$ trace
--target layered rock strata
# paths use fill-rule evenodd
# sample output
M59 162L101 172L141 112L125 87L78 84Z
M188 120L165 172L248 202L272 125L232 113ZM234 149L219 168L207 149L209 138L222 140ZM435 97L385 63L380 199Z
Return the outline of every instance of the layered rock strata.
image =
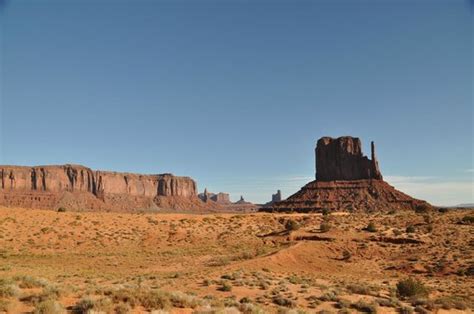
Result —
M184 209L203 208L207 207L197 198L197 189L195 181L188 177L179 177L169 174L146 175L105 171L94 171L89 168L78 165L63 165L59 166L39 166L35 167L13 166L0 166L0 205L21 207L44 208L55 208L63 206L73 209L98 209L102 210L155 209L159 208L161 204L166 204L167 208Z

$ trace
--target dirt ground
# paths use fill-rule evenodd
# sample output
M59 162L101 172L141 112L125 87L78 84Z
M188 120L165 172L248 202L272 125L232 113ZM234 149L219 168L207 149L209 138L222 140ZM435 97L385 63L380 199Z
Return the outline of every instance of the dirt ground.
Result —
M385 214L272 214L268 213L199 215L195 214L64 212L0 207L0 313L65 313L241 313L350 313L354 312L401 313L421 312L471 313L473 305L474 241L473 212L468 210L422 213L402 211ZM410 295L404 295L397 283L411 277L421 287Z

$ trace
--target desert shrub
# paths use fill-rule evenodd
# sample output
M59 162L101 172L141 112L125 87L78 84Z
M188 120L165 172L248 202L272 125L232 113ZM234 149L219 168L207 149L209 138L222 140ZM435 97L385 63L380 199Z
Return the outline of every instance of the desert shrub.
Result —
M120 289L116 290L113 290L105 291L104 294L110 297L114 303L124 303L128 304L132 307L135 307L140 302L139 297L140 297L137 292L137 291L126 289Z
M20 288L37 288L44 287L48 285L48 283L45 279L37 278L28 275L25 275L21 276L15 276L13 280L17 281Z
M92 310L94 309L95 302L94 301L94 300L89 297L84 297L78 301L75 306L75 311L79 312L80 313L87 313Z
M57 210L57 212L66 212L67 211L66 208L62 207L59 207Z
M365 300L360 300L357 302L352 304L351 307L361 312L366 313L377 313L377 304L375 303L369 303Z
M130 305L129 305L125 303L121 303L117 305L116 305L114 309L115 313L116 314L127 314L131 313L131 309Z
M348 300L343 299L339 299L336 304L335 306L340 309L350 308L349 307L351 306L351 302Z
M0 281L0 298L2 297L4 298L9 297L13 297L19 294L19 290L17 286L9 281L5 280L1 280L3 281Z
M355 294L366 295L373 295L377 293L379 289L375 287L364 284L359 284L361 283L357 284L353 284L349 285L346 287L348 291Z
M238 307L239 311L244 314L265 314L266 312L258 306L249 302L245 303L241 303Z
M410 225L406 227L406 233L412 233L416 232L416 229L414 225Z
M288 277L287 276L287 280L292 284L299 284L303 283L303 279L295 275L292 275Z
M320 301L327 302L337 302L339 298L338 297L337 293L334 291L329 291L325 293L318 298Z
M365 228L366 231L371 232L377 232L377 230L376 226L374 222L369 222L369 223Z
M188 294L187 294L180 292L174 292L170 294L170 300L173 306L179 308L195 308L201 304L200 300L195 296Z
M148 309L164 309L170 307L171 303L168 295L165 293L161 291L155 290L151 290L151 291L144 293L140 296L140 301L141 305Z
M241 298L239 302L242 303L251 303L251 299L247 297L242 297L244 298Z
M280 295L276 295L278 296L273 297L272 302L280 306L288 307L292 308L296 306L296 303L292 300L284 297Z
M427 314L431 313L430 311L426 309L421 306L416 306L414 310L416 313Z
M425 213L431 210L431 208L428 204L424 203L423 203L416 205L415 211L418 213Z
M350 251L346 250L344 250L342 256L342 260L343 260L347 261L351 259L352 255L352 253Z
M224 291L227 292L232 290L232 285L228 282L223 282L219 288L220 291Z
M322 223L321 223L320 227L320 231L324 233L330 231L331 227L331 226L328 222L324 222Z
M298 230L300 227L299 223L297 221L290 219L288 220L287 220L285 224L285 228L287 231L291 231Z
M466 310L469 306L466 300L462 296L452 295L450 296L446 296L439 298L435 300L435 304L436 304L447 310L454 309L462 310Z
M438 212L441 213L446 213L450 210L448 209L450 208L442 207L438 209Z
M398 299L391 297L393 298L386 299L380 298L375 301L380 305L378 306L389 307L395 308L400 306L400 303Z
M325 216L331 215L330 214L330 210L326 208L325 207L322 211L322 215Z
M65 311L61 304L54 300L45 300L45 301L38 303L35 308L33 312L35 314L60 314L65 313Z
M412 314L414 312L412 308L408 306L403 306L398 309L398 312L401 314Z
M9 300L1 299L0 300L0 312L8 312L10 309L11 304Z
M397 294L401 297L406 297L427 296L428 294L428 290L427 288L422 282L410 277L410 278L405 279L398 282L396 286L397 290Z
M461 223L466 224L474 224L474 216L470 215L468 215L464 216L461 220Z

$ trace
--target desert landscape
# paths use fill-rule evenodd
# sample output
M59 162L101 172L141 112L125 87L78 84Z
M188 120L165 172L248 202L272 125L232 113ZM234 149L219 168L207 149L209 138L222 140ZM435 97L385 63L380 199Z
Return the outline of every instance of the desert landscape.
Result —
M430 313L469 313L473 308L473 214L471 209L436 208L426 202L414 199L386 184L379 170L373 142L371 160L362 154L361 141L355 137L325 138L318 141L315 151L317 170L315 180L287 199L265 204L242 208L206 191L198 198L194 180L166 175L146 176L114 173L94 172L86 168L70 166L40 167L1 167L2 179L0 218L0 311L8 313L262 313ZM17 204L31 207L20 209Z
M473 77L474 0L21 0L0 0L0 314L344 314L348 313L411 314L474 313L474 126Z
M371 214L357 213L271 214L265 213L243 214L188 214L61 212L1 207L0 212L0 275L1 311L9 313L61 313L61 308L73 313L350 313L358 312L373 313L429 313L469 313L473 307L472 293L473 289L473 218L471 210L453 210L417 213L410 211ZM396 287L408 279L416 281L405 289Z

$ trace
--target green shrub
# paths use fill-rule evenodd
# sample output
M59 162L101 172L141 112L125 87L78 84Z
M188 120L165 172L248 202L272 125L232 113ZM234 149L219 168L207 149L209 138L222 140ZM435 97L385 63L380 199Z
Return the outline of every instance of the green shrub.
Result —
M406 227L406 233L412 233L416 232L415 226L414 225L410 225Z
M422 282L410 277L410 278L405 279L398 282L396 286L397 290L397 294L401 297L405 297L427 296L428 294L428 290L427 288Z
M57 210L57 212L66 212L67 211L66 208L62 207L59 207Z

